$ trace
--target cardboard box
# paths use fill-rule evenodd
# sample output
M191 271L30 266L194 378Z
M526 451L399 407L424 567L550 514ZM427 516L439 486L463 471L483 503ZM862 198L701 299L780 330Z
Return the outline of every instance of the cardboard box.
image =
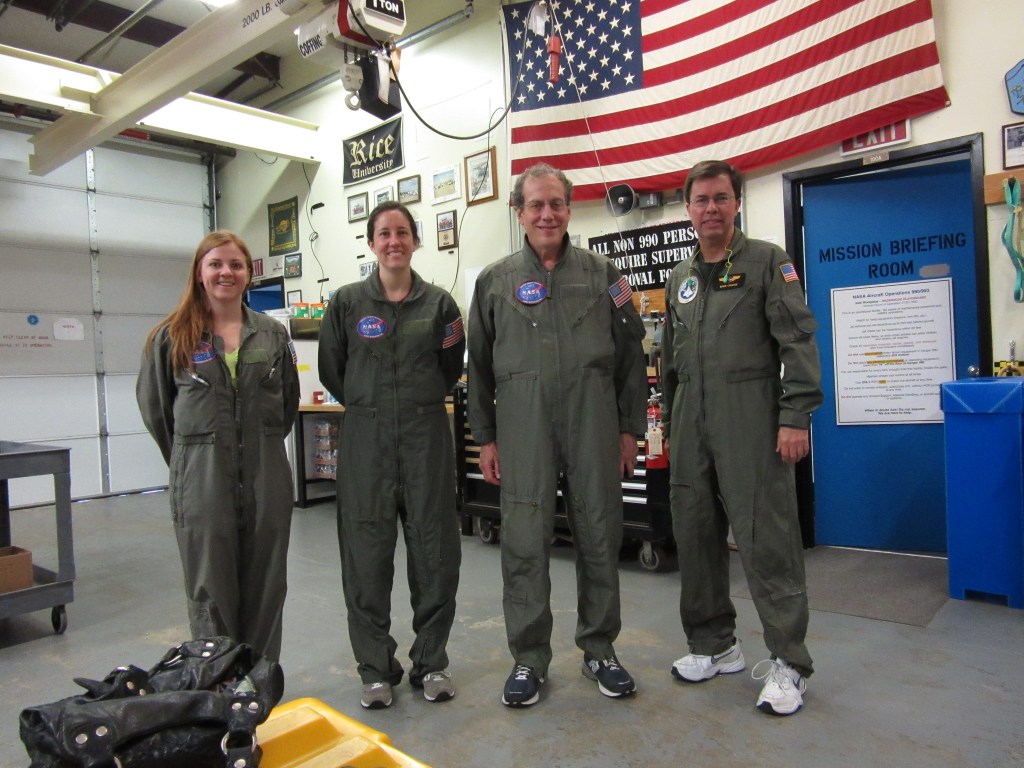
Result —
M33 573L31 552L22 548L14 546L0 547L0 594L29 588L33 586Z

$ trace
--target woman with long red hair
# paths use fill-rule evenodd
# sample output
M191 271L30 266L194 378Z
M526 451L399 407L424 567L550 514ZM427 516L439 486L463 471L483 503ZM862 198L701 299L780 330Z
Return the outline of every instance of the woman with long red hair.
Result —
M252 257L244 242L234 232L215 231L203 238L195 252L178 306L152 330L146 342L136 392L142 418L168 464L171 512L183 568L189 620L193 637L225 635L248 644L270 659L279 659L286 583L286 562L293 502L293 483L283 441L293 426L299 402L299 388L293 348L284 325L243 305L243 298L252 276Z

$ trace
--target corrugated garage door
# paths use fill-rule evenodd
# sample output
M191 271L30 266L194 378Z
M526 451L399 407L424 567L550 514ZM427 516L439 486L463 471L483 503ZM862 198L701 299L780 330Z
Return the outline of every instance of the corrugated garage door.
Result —
M142 425L133 391L142 347L147 332L176 304L195 245L209 229L208 170L199 154L115 145L95 149L41 178L28 174L29 133L9 126L0 128L0 392L0 439L70 447L73 498L166 485L167 467ZM51 478L25 478L10 481L11 505L51 502L54 497Z

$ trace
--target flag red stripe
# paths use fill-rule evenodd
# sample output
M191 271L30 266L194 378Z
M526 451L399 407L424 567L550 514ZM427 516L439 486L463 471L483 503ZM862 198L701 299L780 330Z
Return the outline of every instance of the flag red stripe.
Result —
M842 139L906 118L927 113L947 103L946 89L940 87L929 92L906 98L864 113L841 124L829 126L733 157L731 161L746 172L789 159L831 143L839 143ZM611 183L626 183L641 191L674 189L683 187L689 168L681 168L679 170L662 174L617 180ZM573 187L573 201L602 199L606 192L604 184L580 184ZM848 135L850 125L855 132Z
M705 71L737 56L734 51L740 51L739 55L764 47L830 18L841 15L850 8L860 4L863 0L830 0L826 3L817 3L788 15L745 36L728 41L706 55L702 52L699 57L699 65L691 70L696 72ZM643 35L643 47L645 52L656 50L683 40L691 39L737 22L741 18L775 4L776 0L760 0L752 3L733 3L712 12L667 28ZM650 10L646 2L643 6L643 17L651 17Z
M861 92L890 81L893 72L907 72L924 68L933 64L931 46L916 49L866 67L786 99L742 117L684 132L663 139L646 141L641 144L600 149L601 165L610 165L659 157L713 144L771 125L820 108L846 95ZM565 171L592 166L594 162L594 151L558 155L559 167ZM534 157L523 157L513 161L513 173L519 173L540 158ZM853 128L853 118L844 121L840 127L841 139L856 135L862 131ZM739 120L750 122L737 131Z
M767 48L827 20L841 15L861 0L832 0L827 5L829 12L817 5L774 23L743 38L727 42L719 47L671 64L646 70L644 74L644 87L648 88L670 82L695 72L708 71ZM894 9L841 32L788 58L760 68L755 72L762 82L774 82L838 57L862 46L928 20L930 14L919 3ZM675 30L653 33L658 36ZM742 84L741 78L733 82L738 86ZM675 35L675 39L687 39L683 36Z

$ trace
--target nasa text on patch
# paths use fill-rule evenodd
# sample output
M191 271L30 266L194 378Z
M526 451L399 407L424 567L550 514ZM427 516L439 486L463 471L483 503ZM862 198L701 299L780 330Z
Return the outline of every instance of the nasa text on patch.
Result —
M365 316L358 321L356 328L358 335L363 338L370 339L376 339L384 336L387 332L387 324L383 319L375 316Z

